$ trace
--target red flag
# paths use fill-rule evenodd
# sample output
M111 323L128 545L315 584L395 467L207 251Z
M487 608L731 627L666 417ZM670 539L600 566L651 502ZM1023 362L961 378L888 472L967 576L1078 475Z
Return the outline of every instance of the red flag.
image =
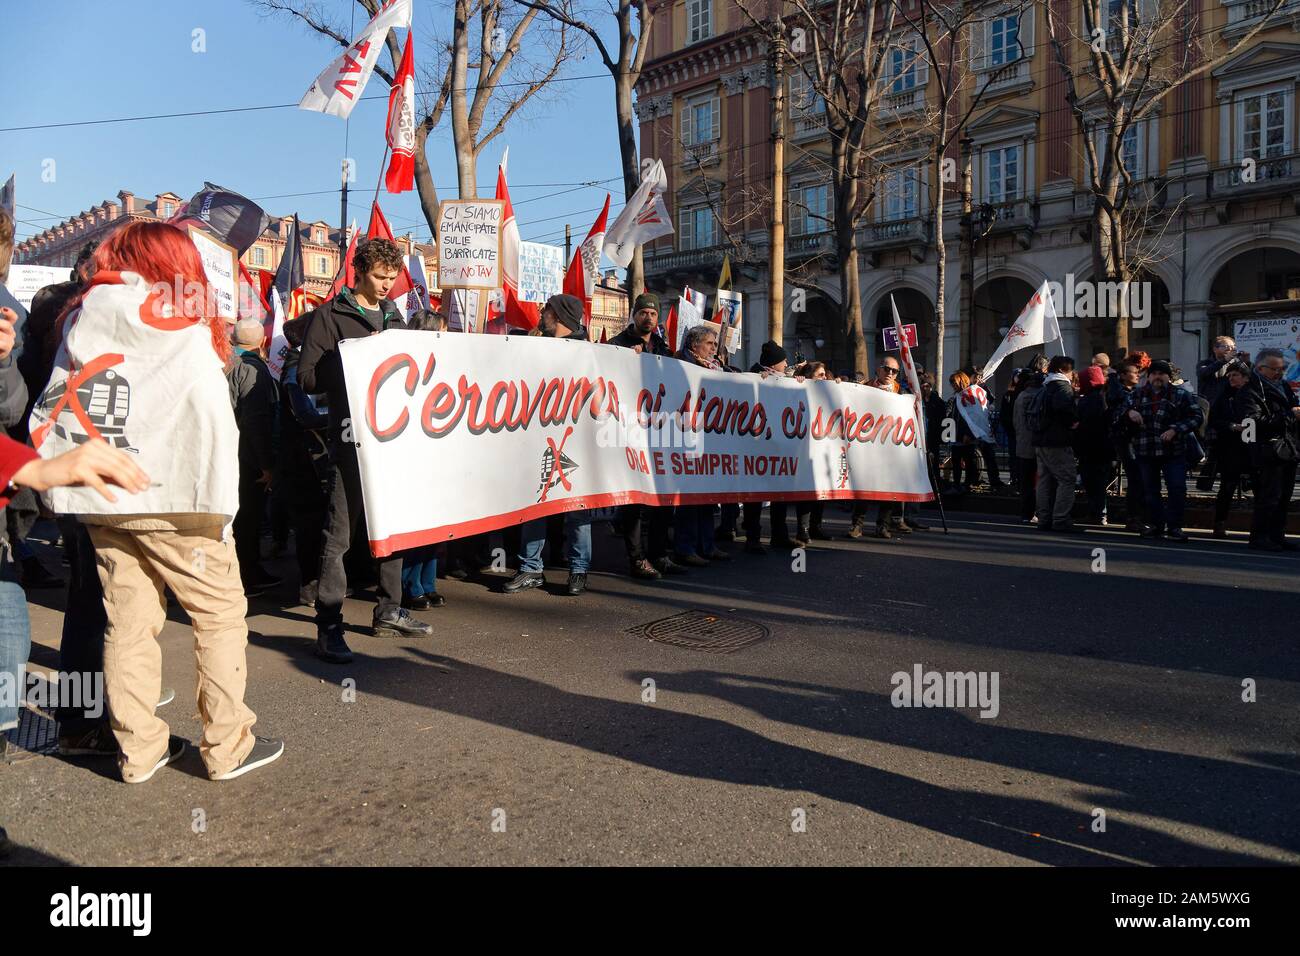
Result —
M677 343L677 330L678 320L675 305L674 303L671 307L666 322L667 345L674 354L678 350Z
M527 330L531 330L539 324L540 308L538 304L520 300L518 296L518 268L520 245L519 231L508 190L506 170L506 160L504 156L498 170L495 198L504 202L502 233L502 287L503 311L489 308L489 319L503 318L508 325Z
M372 204L372 212L367 234L367 239L383 238L391 241L395 241L390 227L385 218L377 201ZM394 300L406 295L414 286L409 272L404 261L401 271L388 294L388 298ZM351 262L349 257L349 271L351 271Z
M562 286L562 292L576 297L583 301L584 314L589 320L590 314L590 304L585 291L585 281L581 248L575 254L566 272Z
M331 288L328 298L331 299L337 296L345 286L351 289L355 284L355 275L352 262L358 238L359 232L354 228L344 256L344 263Z
M603 209L576 253L565 275L562 292L579 297L584 302L584 316L589 323L591 316L591 298L596 280L599 276L600 260L611 196L607 193Z
M606 329L603 325L601 328L601 333L600 344L607 344L607 338Z
M414 185L415 114L414 109L413 30L408 35L400 66L390 89L386 135L388 144L392 150L392 159L388 168L385 181L387 191L394 194L411 190Z

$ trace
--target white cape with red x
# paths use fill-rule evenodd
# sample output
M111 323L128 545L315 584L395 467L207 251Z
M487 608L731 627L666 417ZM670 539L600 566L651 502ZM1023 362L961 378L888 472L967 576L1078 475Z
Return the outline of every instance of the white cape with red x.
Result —
M116 493L117 503L110 503L92 488L56 488L43 493L46 503L55 513L93 515L207 513L232 519L238 508L238 432L231 405L229 386L206 324L179 316L144 279L133 273L100 272L95 276L79 310L69 318L49 383L29 419L33 444L42 458L50 459L97 437L129 453L149 476L151 488L139 494Z

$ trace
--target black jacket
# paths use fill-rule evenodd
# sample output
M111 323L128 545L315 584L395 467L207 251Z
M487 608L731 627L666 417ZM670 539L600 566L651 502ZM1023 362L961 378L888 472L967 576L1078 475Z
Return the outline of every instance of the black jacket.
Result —
M1034 432L1032 440L1035 447L1072 447L1074 438L1074 426L1079 420L1075 392L1070 382L1058 379L1044 382L1045 403L1040 429Z
M1213 452L1220 469L1226 473L1239 473L1250 469L1250 463L1246 447L1241 438L1241 434L1233 430L1233 426L1239 424L1235 409L1235 399L1238 392L1225 382L1210 410L1209 417L1210 431L1213 436Z
M341 341L364 337L394 327L405 327L395 303L387 299L381 301L382 322L377 326L365 315L349 289L345 288L339 294L303 317L308 325L298 364L298 382L307 394L325 393L328 397L331 435L337 435L350 415L338 346Z
M1212 358L1197 363L1197 393L1212 406L1223 392L1227 389L1227 383L1223 373L1228 361Z
M636 330L635 325L631 324L607 343L629 349L639 345L643 347L643 354L652 354L671 358L672 353L664 339L656 332L651 333L648 351L644 348L646 344Z
M1086 393L1079 398L1076 406L1079 424L1075 430L1074 445L1077 456L1103 462L1113 457L1114 453L1111 436L1112 411L1108 406L1106 394L1107 390L1104 385Z
M1299 403L1295 394L1284 382L1280 391L1261 379L1256 372L1247 384L1238 390L1233 400L1233 412L1237 420L1244 424L1251 418L1255 423L1254 441L1244 442L1251 462L1255 467L1266 467L1280 463L1273 444L1276 439L1289 438L1293 445L1300 445L1300 425L1290 410Z
M272 471L274 463L272 436L274 417L278 396L276 384L265 361L255 352L244 352L236 358L227 374L232 404L240 433L238 453L241 473L246 477L259 475L264 471Z
M933 454L937 453L942 442L943 423L947 413L947 405L937 393L932 391L928 399L923 399L922 403L925 425L927 450Z

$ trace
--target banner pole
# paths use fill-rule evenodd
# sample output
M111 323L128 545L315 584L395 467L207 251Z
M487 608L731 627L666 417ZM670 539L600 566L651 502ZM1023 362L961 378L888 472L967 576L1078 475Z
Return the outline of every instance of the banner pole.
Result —
M943 503L940 485L934 469L934 462L927 450L927 470L929 474L932 486L935 490L935 500L938 505L943 530L945 535L949 534L949 529L946 520L946 515Z

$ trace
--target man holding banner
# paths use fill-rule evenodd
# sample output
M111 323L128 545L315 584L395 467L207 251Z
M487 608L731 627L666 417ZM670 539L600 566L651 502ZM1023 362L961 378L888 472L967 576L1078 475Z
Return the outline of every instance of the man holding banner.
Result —
M658 579L664 574L685 574L687 569L673 561L668 554L668 529L673 517L673 508L636 504L623 506L620 516L624 532L631 577L651 580ZM647 292L638 296L634 302L631 322L625 330L611 340L609 344L631 349L639 353L668 357L673 355L669 345L658 332L659 296ZM642 530L644 522L648 535L647 547L642 546Z
M343 637L342 605L347 587L344 560L358 522L365 519L353 424L339 351L341 341L372 336L391 327L404 327L395 304L387 295L403 269L403 256L394 242L374 238L358 248L352 259L356 286L347 288L306 316L307 330L297 371L301 387L308 394L327 393L329 402L332 470L317 599L317 657L332 663L349 663L353 656ZM417 620L400 606L402 558L399 554L379 561L379 600L372 623L376 636L431 636L432 627Z
M564 516L564 529L569 570L566 592L569 596L579 596L586 590L587 574L592 558L591 510L568 511ZM542 555L547 538L547 518L538 518L526 523L521 530L520 570L503 588L503 593L512 594L541 587L545 584ZM575 296L562 294L550 297L540 313L538 327L541 337L564 338L585 338L583 301Z

